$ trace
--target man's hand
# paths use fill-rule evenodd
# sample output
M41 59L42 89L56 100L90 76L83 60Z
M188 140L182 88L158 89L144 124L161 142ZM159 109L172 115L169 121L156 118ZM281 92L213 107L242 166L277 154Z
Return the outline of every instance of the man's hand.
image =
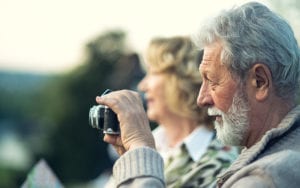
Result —
M121 155L127 151L140 147L146 146L151 148L155 148L155 144L154 139L151 132L148 119L142 104L142 101L138 93L133 91L127 90L122 90L120 91L115 91L100 97L97 97L96 100L99 104L105 105L112 109L117 115L120 125L121 135L110 135L106 134L104 137L104 141L111 144L116 148L117 152Z

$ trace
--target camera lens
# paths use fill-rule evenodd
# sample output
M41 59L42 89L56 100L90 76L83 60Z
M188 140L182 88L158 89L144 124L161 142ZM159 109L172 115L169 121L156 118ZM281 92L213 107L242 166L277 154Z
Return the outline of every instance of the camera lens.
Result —
M93 128L102 129L103 129L104 117L104 112L105 106L101 105L96 105L98 106L94 106L90 109L89 114L89 123Z
M94 128L102 130L104 134L120 134L119 123L117 117L117 116L111 109L104 105L98 105L92 107L89 112L89 124Z

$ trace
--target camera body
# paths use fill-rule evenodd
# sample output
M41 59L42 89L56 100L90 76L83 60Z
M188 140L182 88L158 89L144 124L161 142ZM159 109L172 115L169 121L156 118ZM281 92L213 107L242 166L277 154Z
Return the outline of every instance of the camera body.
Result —
M92 127L103 131L104 134L113 134L117 135L120 134L119 123L117 116L110 108L104 105L94 105L94 106L90 108L89 115L89 123ZM107 92L103 93L106 94Z

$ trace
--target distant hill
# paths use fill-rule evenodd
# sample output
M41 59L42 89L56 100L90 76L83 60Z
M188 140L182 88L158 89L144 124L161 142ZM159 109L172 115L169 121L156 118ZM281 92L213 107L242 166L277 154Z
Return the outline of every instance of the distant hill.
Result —
M9 93L22 92L24 93L36 91L42 87L44 83L55 77L54 75L26 73L24 72L16 72L0 71L0 91Z
M16 72L0 71L0 120L6 119L10 119L19 120L26 118L31 114L33 114L39 111L39 104L38 100L41 100L41 95L43 91L45 86L47 87L49 81L57 77L56 75L36 74L29 73L23 72Z

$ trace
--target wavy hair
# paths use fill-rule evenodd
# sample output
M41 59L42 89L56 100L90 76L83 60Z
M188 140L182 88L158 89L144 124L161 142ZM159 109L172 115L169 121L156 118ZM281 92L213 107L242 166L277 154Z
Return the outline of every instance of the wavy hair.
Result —
M198 107L196 102L199 90L202 84L202 80L198 70L199 65L202 58L202 52L197 51L189 37L179 36L166 38L155 38L151 40L146 52L146 60L152 71L165 74L166 78L165 90L166 102L172 112L179 115L195 119L200 123L207 125L212 125L212 121L207 114L207 109Z
M195 44L200 46L207 45L217 41L221 42L223 46L221 54L221 62L227 65L230 71L244 82L248 71L254 64L259 63L265 64L271 71L273 81L276 95L284 99L295 99L297 91L299 87L299 48L291 27L285 20L262 4L255 2L250 2L239 7L235 7L227 11L223 11L219 15L208 22L202 27L197 35L193 36Z

